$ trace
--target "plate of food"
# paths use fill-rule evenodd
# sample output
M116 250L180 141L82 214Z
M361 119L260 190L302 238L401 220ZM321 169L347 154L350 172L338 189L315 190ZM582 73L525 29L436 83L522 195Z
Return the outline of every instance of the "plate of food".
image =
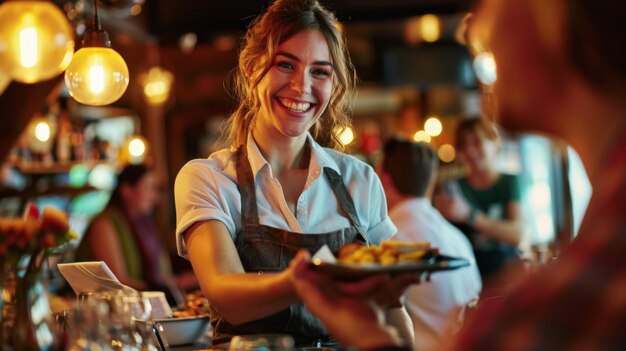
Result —
M316 253L311 261L311 268L315 270L338 278L357 279L373 274L388 273L394 274L408 272L425 273L429 274L440 271L453 270L470 265L469 261L463 258L453 257L441 254L437 248L432 248L429 242L403 242L388 240L382 242L380 246L373 245L367 246L357 243L350 243L342 246L336 254L332 254L328 248L322 249Z
M171 346L187 345L196 342L206 335L210 328L209 306L208 301L202 292L200 290L186 294L184 304L180 307L173 309L172 313L174 317L168 318L155 319L154 322L160 326L159 331L164 336L166 341Z

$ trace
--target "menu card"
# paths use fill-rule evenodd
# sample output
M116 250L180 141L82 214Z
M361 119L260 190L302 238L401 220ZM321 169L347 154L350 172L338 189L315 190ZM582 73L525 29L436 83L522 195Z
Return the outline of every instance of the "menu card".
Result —
M122 284L108 267L104 261L95 261L93 262L60 263L57 265L60 272L70 285L76 294L94 292L110 290L123 290L128 287Z

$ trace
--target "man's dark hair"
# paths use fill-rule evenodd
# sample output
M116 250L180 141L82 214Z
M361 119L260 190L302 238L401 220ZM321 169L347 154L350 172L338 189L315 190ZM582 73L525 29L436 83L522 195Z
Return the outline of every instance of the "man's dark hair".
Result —
M421 197L425 196L429 185L436 173L438 165L435 151L429 144L421 142L417 143L404 139L392 138L385 143L384 148L383 169L390 177L394 185L400 193L410 196Z

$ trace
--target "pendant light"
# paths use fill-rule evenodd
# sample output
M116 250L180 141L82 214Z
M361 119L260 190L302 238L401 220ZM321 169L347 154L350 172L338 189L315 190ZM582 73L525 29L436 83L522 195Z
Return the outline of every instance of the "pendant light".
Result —
M161 105L168 100L173 80L173 74L170 72L158 66L154 66L149 70L147 74L143 76L143 87L144 95L148 103L152 105Z
M65 15L58 7L47 1L8 1L0 5L0 70L16 81L24 83L34 83L48 79L61 74L71 61L74 50L73 30Z
M129 74L127 66L122 57L112 49L108 33L102 30L97 10L97 0L94 0L94 21L93 28L89 29L84 35L82 48L76 52L65 74L65 82L70 95L78 102L89 105L98 106L110 104L118 100L125 92L129 82Z

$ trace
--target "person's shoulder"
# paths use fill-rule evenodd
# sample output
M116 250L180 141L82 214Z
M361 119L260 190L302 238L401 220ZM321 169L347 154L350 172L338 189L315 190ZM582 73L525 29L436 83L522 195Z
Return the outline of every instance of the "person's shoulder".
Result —
M195 177L200 177L217 173L225 173L230 168L234 168L234 153L227 149L222 149L211 154L208 158L202 159L193 159L187 162L179 171L177 178L184 178L192 175Z
M98 233L115 231L115 222L124 217L121 215L120 211L111 207L108 207L96 215L91 219L88 227L87 232L92 233Z
M498 183L502 190L507 190L517 192L519 192L520 182L520 175L516 174L508 173L501 173L501 175Z

